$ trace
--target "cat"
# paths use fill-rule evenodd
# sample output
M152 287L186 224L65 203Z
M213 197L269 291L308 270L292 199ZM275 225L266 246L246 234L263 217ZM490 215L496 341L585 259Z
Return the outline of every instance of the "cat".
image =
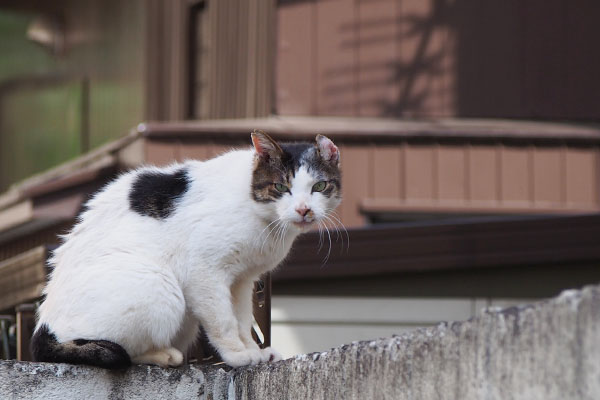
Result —
M48 260L53 269L43 293L45 298L39 308L31 348L35 361L60 362L92 365L110 369L125 368L133 363L175 367L183 363L185 354L195 341L200 325L224 362L233 367L280 360L281 356L271 347L260 349L251 336L253 285L260 275L275 268L286 257L294 240L298 235L337 217L332 212L341 202L340 153L335 144L325 136L317 135L314 143L278 143L261 130L251 133L253 148L231 151L207 161L188 161L162 168L144 167L124 174L103 188L87 202L78 222Z

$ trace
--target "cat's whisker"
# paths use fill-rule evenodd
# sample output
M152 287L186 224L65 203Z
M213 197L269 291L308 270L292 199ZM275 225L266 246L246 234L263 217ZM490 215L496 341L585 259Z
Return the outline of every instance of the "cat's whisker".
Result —
M349 238L349 234L346 228L342 222L339 216L335 211L331 211L328 215L328 216L334 218L336 222L337 221L339 225L344 231L346 236L347 242L347 248L346 250L348 253L349 249L350 240Z
M257 239L260 239L260 237L265 230L275 223L276 225L271 228L268 232L266 236L262 239L262 243L260 249L260 253L262 253L269 236L277 227L281 221L281 218L277 218L265 227L258 236Z
M342 237L337 223L328 215L324 215L323 218L324 218L329 222L330 222L333 227L336 231L336 242L341 239L343 247L344 241L343 235Z
M329 258L331 252L332 242L330 232L326 225L324 225L326 231L329 239L329 248L326 256L321 266L321 268L323 268L327 262Z
M282 251L285 251L285 237L287 233L287 229L289 224L288 222L283 222L279 235L281 243Z
M341 241L341 249L340 254L342 254L344 247L344 238L339 229L335 221L328 216L324 216L331 225L335 228L336 232L336 243L339 241Z
M341 237L342 245L342 252L344 245L344 239L339 228L340 226L344 230L347 238L348 244L348 250L349 248L349 236L347 231L345 227L338 216L336 216L334 209L326 209L324 216L335 228L338 235L336 242Z
M280 239L280 233L283 225L283 221L281 220L279 220L277 224L274 228L273 241L273 248L274 248L278 247L278 243Z
M285 253L285 240L287 236L289 224L289 222L286 222L282 237L283 238L282 243L283 249L282 249Z
M321 253L320 252L322 249L324 243L322 223L321 221L317 221L318 225L319 235L319 247L317 253Z
M324 243L323 238L323 230L320 226L318 227L319 231L319 238L317 254L318 252L319 254L322 249Z
M285 228L286 223L283 221L282 221L277 230L276 234L276 238L274 246L275 248L279 246L279 242L283 242L284 238L283 236Z

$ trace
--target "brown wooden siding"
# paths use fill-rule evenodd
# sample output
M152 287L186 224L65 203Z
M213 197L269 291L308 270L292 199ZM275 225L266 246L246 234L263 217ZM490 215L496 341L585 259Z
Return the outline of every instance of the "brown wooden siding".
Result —
M274 2L259 0L226 0L212 1L201 1L192 9L191 20L190 75L191 93L189 114L184 117L195 119L236 118L267 116L272 112L272 96L274 80Z
M477 2L472 0L458 1L416 0L280 0L277 9L277 113L284 115L390 116L413 117L491 117L599 120L600 88L600 57L595 39L600 35L600 3L588 1L580 4L566 0Z
M600 147L594 141L585 145L569 144L561 139L553 142L521 138L517 141L490 138L484 142L478 142L475 137L450 142L447 135L425 138L396 136L348 135L334 131L329 132L324 124L319 131L327 134L340 146L343 174L342 183L344 199L338 211L347 228L366 224L365 216L376 216L388 213L415 214L449 213L516 214L543 213L571 213L600 211ZM146 139L146 162L162 165L190 158L207 159L234 147L249 146L248 133L241 128L239 133L194 134L193 127L185 134L175 132L176 128L170 133L151 132ZM300 136L284 135L277 131L271 132L276 137L291 139Z

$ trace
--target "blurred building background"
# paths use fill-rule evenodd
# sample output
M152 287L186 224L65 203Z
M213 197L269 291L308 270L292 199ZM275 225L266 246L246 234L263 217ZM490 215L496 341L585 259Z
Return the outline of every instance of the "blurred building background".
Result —
M32 324L30 303L38 299L46 276L45 257L58 241L55 235L69 229L87 196L121 171L149 162L161 165L186 158L209 158L231 147L248 145L249 132L258 127L281 139L305 139L324 132L341 147L345 200L337 213L349 232L332 233L332 252L325 264L329 238L319 252L317 233L301 238L287 263L272 275L272 343L287 356L300 352L317 351L350 341L385 336L441 321L469 319L486 306L505 306L555 295L560 290L600 281L600 216L600 53L595 39L600 36L600 4L590 1L354 0L77 0L0 0L0 193L0 313L4 313L1 338L3 357L15 357L15 339L22 338L20 358L27 358L25 341Z

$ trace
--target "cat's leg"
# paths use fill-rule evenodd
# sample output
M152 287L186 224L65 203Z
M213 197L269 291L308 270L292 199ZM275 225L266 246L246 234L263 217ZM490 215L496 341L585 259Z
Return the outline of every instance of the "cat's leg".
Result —
M252 298L253 294L254 282L250 279L240 279L232 285L231 289L233 309L238 322L239 328L240 339L247 348L259 349L258 345L254 340L251 333L253 321L253 303Z
M185 355L193 346L198 339L199 331L200 324L198 320L189 309L186 309L186 312L181 328L173 342L173 346L180 351Z
M281 355L274 349L270 347L261 350L253 338L251 333L253 318L253 303L252 299L253 295L254 283L253 279L240 279L232 285L231 291L235 315L238 321L240 337L240 340L245 344L248 349L253 349L261 351L261 361L278 361L282 359Z
M240 340L239 325L233 309L231 291L226 279L218 280L218 275L214 274L209 277L205 276L203 280L196 280L197 283L189 294L189 303L193 310L194 314L199 320L209 340L227 364L234 367L259 363L264 358L260 350L256 348L248 349L245 344Z
M175 367L179 366L183 363L184 357L182 352L175 348L172 347L158 350L150 350L143 354L137 356L132 359L133 364L148 364L157 365L163 367Z

